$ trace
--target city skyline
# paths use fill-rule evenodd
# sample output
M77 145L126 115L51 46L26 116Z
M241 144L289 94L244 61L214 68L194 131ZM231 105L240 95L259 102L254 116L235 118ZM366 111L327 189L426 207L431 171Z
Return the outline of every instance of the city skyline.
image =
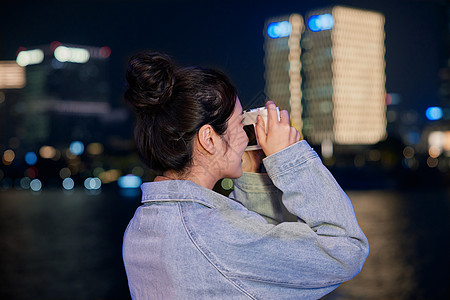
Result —
M447 157L441 161L436 157L431 157L431 155L436 156L434 153L429 155L431 158L427 160L428 151L426 150L427 145L425 140L425 146L421 145L416 149L410 148L420 142L420 127L424 122L420 119L425 119L425 109L413 108L412 105L412 101L408 101L405 93L400 92L398 93L393 93L390 100L392 105L388 106L393 108L388 110L388 118L392 124L400 124L399 127L403 128L407 131L398 132L396 137L395 133L391 136L391 140L389 141L387 149L383 149L384 145L377 145L378 149L347 148L348 153L359 153L353 157L347 157L347 159L343 159L339 158L339 163L343 166L347 166L349 165L359 167L366 165L370 165L378 167L381 166L389 170L400 165L405 160L403 167L407 169L415 170L419 168L418 158L422 161L426 160L426 165L431 168L439 167L440 171L444 172L448 169L450 165L447 163L448 159ZM22 148L16 153L14 152L17 147L19 147L21 140L15 136L8 137L3 145L0 145L0 149L3 153L3 158L6 166L10 166L12 161L14 160L14 155L18 154L16 161L24 159L20 158L26 153L33 150L36 156L37 153L41 154L41 150L44 148L50 151L62 154L68 153L69 149L69 144L73 142L79 141L84 143L84 147L88 148L90 144L101 142L98 136L105 138L108 140L111 147L105 144L99 145L106 148L105 154L109 151L115 151L118 149L122 156L130 154L131 157L133 155L132 136L131 119L129 119L125 122L129 125L121 126L125 124L125 123L116 122L114 128L110 130L111 127L100 128L93 123L88 126L94 126L99 134L93 139L83 137L83 131L81 134L77 133L77 137L71 138L63 143L63 145L58 146L56 139L51 139L38 145L36 149L28 149ZM236 78L239 78L250 72L257 74L260 65L264 71L264 61L263 56L259 58L257 54L255 57L262 59L256 64L255 62L254 68L249 68L247 64L252 64L253 56L246 61L245 56L238 58L234 57L231 61L232 56L236 54L231 50L230 56L225 49L217 53L217 57L212 58L207 56L200 59L203 60L210 60L210 63L198 63L201 65L212 67L217 67L223 70L228 74L237 86L240 92L239 95L244 107L248 104L249 99L254 95L250 94L256 91L256 95L261 95L261 92L264 88L264 83L260 90L257 83L258 79L253 82L250 79L249 82L243 81L236 82ZM67 47L76 47L73 45L90 45L89 47L94 46L97 52L101 49L109 49L111 50L109 59L110 63L108 69L108 75L111 76L109 83L112 95L107 102L103 98L103 102L98 104L107 104L107 112L117 111L121 109L123 110L125 106L121 100L121 93L124 86L123 71L115 73L111 71L124 67L128 56L124 54L125 49L130 49L122 45L122 48L115 48L114 44L108 43L106 39L103 40L99 38L95 43L91 44L81 43L73 41L66 43L63 39L54 40L50 43L46 44L55 50L57 45L63 45L67 48L64 50L68 52ZM293 76L297 79L290 81L289 86L284 86L291 91L289 97L285 99L281 99L283 93L278 95L281 108L285 108L290 109L293 104L299 106L298 100L300 100L304 91L301 88L301 81L300 66L301 62L300 57L301 48L299 46L289 53L290 62L289 77ZM116 156L116 161L112 164L108 164L108 167L103 168L103 164L105 163L107 158L105 156L101 157L96 157L96 159L92 160L92 155L85 155L83 159L87 161L82 161L78 160L77 164L82 164L79 166L87 166L82 168L82 172L80 172L80 181L90 178L90 176L97 174L110 174L106 172L112 171L113 177L117 180L121 174L115 171L121 168L120 166L124 166L124 162L127 159L120 159ZM198 42L197 46L195 42L199 37L192 36L192 41L193 45L184 49L186 49L189 53L184 53L178 57L173 52L169 51L180 63L189 65L191 64L195 64L195 60L203 53L209 54L214 54L214 49L201 49L199 53L189 52L197 47L201 47L202 43ZM302 30L303 22L307 23L308 15L308 11L306 11L301 14L294 14L296 13L289 14L290 18L295 21L295 35L296 41L289 41L292 43L298 44L300 40L300 34ZM267 31L265 27L269 24L265 21L260 24L261 26L257 31L253 29L249 31L241 32L236 32L237 39L246 38L250 31L253 38L258 36L258 40L262 43L258 46L263 49L264 36ZM325 163L331 167L336 163L335 157L333 157L333 144L330 149L329 143L322 143L322 150L321 155L326 158ZM61 100L60 106L51 107L51 110L58 110L58 107L66 113L68 109L77 110L76 103L71 103L72 99L66 97L64 104ZM249 39L248 43L239 45L231 45L229 49L233 50L237 46L244 53L253 47L253 45ZM290 113L294 121L294 125L301 126L302 121L299 117L300 110L298 108ZM133 163L132 167L124 167L123 174L130 173L139 163L137 157L133 157L131 160ZM21 44L14 52L15 57L19 57L21 54L20 50L25 50L23 47L27 49L36 50L35 47L31 47L26 44ZM170 44L173 51L181 51L176 49L180 42L181 41L174 41L168 38L163 45ZM52 65L55 61L54 59L51 63L49 60L46 64L26 67L33 69ZM227 64L225 70L223 68L223 62L220 62L224 54L228 60L230 58ZM10 106L10 99L3 99L3 107ZM388 22L386 18L386 41L390 35L388 28ZM31 132L30 128L38 130L38 126L30 125L32 126L28 126L28 130L24 130L27 132ZM72 159L69 152L69 155L65 155L65 158L70 165ZM389 63L386 59L386 70L387 78L389 79L389 75L387 71L389 68ZM20 100L20 98L14 91L13 96L14 101ZM432 103L421 103L427 106L433 104L438 105L439 101ZM230 24L229 30L236 28L237 24ZM275 91L275 90L270 91L269 89L265 91L269 93L268 97L273 97L273 95L269 95ZM208 28L204 27L204 35L208 37L207 32ZM105 177L104 182L111 182L109 177ZM167 29L169 28L161 27L166 33L171 31ZM64 179L61 174L57 175L58 180ZM33 115L31 114L29 120L36 121ZM40 41L34 43L30 42L29 44L44 44ZM407 152L402 148L406 146L410 147ZM429 57L425 57L427 61L430 59L437 59L434 57ZM216 31L218 37L222 36L220 31ZM80 83L75 86L82 88L83 84ZM243 7L242 15L248 7ZM76 122L74 118L71 122L76 126ZM5 116L9 115L3 110L2 113ZM76 117L75 111L71 111L72 115ZM112 113L107 113L108 116L114 117ZM301 19L303 14L306 16L305 20ZM144 5L144 2L140 2L135 4ZM389 48L386 45L387 49L386 56L388 55ZM41 155L42 158L47 159L44 151L44 156ZM119 1L113 3L118 7ZM32 100L34 105L39 103L36 101ZM64 128L59 128L57 126L53 128L60 130ZM397 115L396 119L392 117L395 113ZM316 141L316 145L324 141ZM132 173L143 174L141 171ZM120 81L117 81L118 75L120 75ZM19 173L23 173L21 170L16 176L21 176ZM266 76L270 76L270 69ZM315 140L308 140L313 144ZM212 31L217 30L217 24L215 29L214 27ZM96 85L93 80L90 84ZM319 6L314 6L315 9L320 8ZM138 44L135 39L134 46ZM399 139L400 144L394 140ZM59 168L64 168L67 166L59 166ZM116 62L121 59L121 64ZM419 134L419 139L414 136ZM122 140L116 138L118 137L123 137ZM413 149L413 154L408 153ZM259 22L252 23L252 25L260 23ZM176 36L176 32L171 32L175 36ZM72 74L78 74L76 70ZM340 153L336 147L337 151L334 153ZM205 9L212 9L210 6ZM199 32L198 27L195 32ZM2 125L6 121L2 120ZM67 31L67 33L74 32L72 31ZM282 19L277 19L278 21L282 21ZM385 86L388 86L388 80ZM70 81L64 85L70 84ZM32 166L27 169L33 169ZM56 35L59 39L61 36ZM101 5L100 1L97 5ZM207 42L207 38L203 39ZM110 42L114 42L114 40L110 40ZM62 92L66 92L63 88ZM200 14L200 11L195 13ZM110 122L110 125L115 122ZM416 159L416 154L419 155ZM425 155L425 158L420 157ZM94 6L98 9L100 7ZM87 132L86 127L84 131ZM73 135L74 131L70 133ZM240 25L243 29L244 26ZM1 30L4 27L0 27ZM223 26L221 30L224 30ZM45 39L43 36L41 39ZM231 39L234 37L228 37ZM3 51L0 54L3 55ZM76 63L72 64L76 66ZM261 72L262 75L265 72ZM404 116L410 116L407 118ZM445 134L440 136L446 136ZM341 151L343 154L345 151ZM417 103L413 105L418 105ZM240 72L235 73L236 71ZM187 28L189 28L188 24ZM58 62L58 66L60 66ZM43 78L45 77L39 76Z
M403 1L338 1L286 1L279 3L264 1L255 6L249 2L211 3L174 1L169 3L150 1L113 2L95 1L89 3L64 1L64 7L48 1L37 3L26 1L20 3L4 2L0 5L0 60L14 60L18 48L57 41L68 43L100 46L108 46L112 49L110 70L112 90L110 102L115 106L123 105L122 94L124 87L124 70L127 58L138 50L150 48L167 52L183 65L197 64L221 69L229 75L238 88L241 99L244 103L264 89L263 40L262 30L266 17L296 13L303 15L311 9L329 6L337 3L357 8L376 10L386 16L386 92L401 95L404 107L420 111L419 122L425 122L424 110L427 106L439 104L439 71L445 59L444 34L444 5L442 1Z

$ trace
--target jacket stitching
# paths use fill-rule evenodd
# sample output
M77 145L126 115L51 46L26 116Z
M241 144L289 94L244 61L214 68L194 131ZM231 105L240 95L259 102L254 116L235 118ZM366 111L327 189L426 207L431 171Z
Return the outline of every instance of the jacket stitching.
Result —
M146 199L142 201L142 203L157 202L193 202L198 203L205 206L209 208L215 208L214 206L206 202L195 199L174 199L169 198L165 199Z
M258 282L275 284L279 286L284 286L294 288L323 288L316 285L301 284L284 281L277 281L273 280L263 279L256 277L244 275L234 274L236 275L229 275L230 278L243 279ZM334 280L330 281L323 281L322 284L326 287L330 285L340 284L344 281L342 280Z

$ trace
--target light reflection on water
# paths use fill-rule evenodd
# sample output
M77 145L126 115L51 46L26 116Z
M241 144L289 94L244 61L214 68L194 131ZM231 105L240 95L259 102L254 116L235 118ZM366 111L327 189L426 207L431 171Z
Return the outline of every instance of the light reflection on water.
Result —
M450 259L448 255L450 251L450 200L449 193L444 191L418 190L405 192L383 191L352 191L347 193L353 202L358 221L369 240L370 254L360 274L350 281L342 285L335 291L322 299L449 299L450 293Z
M135 201L120 196L116 191L106 191L95 193L81 189L71 191L53 190L43 190L38 193L27 191L16 191L0 192L0 299L129 299L126 277L121 258L121 250L122 234L138 203L138 197Z
M121 257L122 234L139 201L139 195L122 195L115 190L105 189L97 196L77 189L69 193L57 190L45 190L33 194L28 191L0 191L0 299L129 299L126 279ZM348 191L349 196L353 203L358 220L370 242L370 254L361 273L323 299L450 299L450 256L450 198L448 191L417 190L413 191Z

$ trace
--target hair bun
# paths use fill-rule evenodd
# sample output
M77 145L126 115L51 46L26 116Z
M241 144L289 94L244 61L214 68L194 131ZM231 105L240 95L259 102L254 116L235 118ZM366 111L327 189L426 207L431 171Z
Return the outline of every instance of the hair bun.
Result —
M128 87L125 93L125 100L132 105L137 112L149 113L154 112L168 101L172 94L173 86L175 82L174 73L175 66L169 56L161 53L150 51L143 51L131 57L129 61L126 76Z

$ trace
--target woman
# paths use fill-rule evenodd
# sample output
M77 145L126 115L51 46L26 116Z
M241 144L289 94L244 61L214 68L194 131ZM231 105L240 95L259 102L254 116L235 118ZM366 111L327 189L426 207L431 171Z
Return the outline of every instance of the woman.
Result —
M216 71L197 67L177 68L166 55L145 50L130 59L127 74L128 88L124 97L137 113L135 136L139 153L149 167L163 172L154 182L142 184L142 206L138 208L124 235L123 256L132 299L317 299L330 292L343 282L352 278L359 272L368 254L368 243L358 224L350 201L306 141L300 141L300 135L289 123L288 112L282 111L278 120L275 105L270 100L266 105L268 110L267 133L263 118L258 117L256 128L258 140L266 156L263 162L268 174L255 173L259 166L258 155L244 153L248 140L242 125L242 108L235 89L226 76ZM235 178L235 189L229 199L211 190L216 182L223 177ZM295 222L284 222L283 207L296 217Z

